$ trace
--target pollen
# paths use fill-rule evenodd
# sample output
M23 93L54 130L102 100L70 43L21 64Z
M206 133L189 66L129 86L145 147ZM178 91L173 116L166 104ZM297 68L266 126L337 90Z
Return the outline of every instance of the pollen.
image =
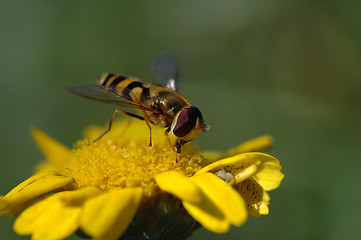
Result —
M149 147L149 131L145 128L141 131L144 126L135 121L129 126L117 126L113 129L125 130L126 132L121 131L113 133L94 143L89 143L89 139L83 140L78 142L67 160L61 168L59 173L64 176L70 177L74 179L74 188L79 189L91 186L96 187L104 191L108 191L119 188L124 188L143 187L144 196L151 197L160 191L155 181L154 176L159 173L166 172L171 170L181 172L187 176L191 176L200 169L200 163L202 159L201 151L196 147L190 144L184 147L181 154L177 156L176 162L176 156L161 128L153 130L153 138L158 142ZM89 128L87 133L91 138L98 133L102 133L100 129ZM137 138L127 139L128 134L136 134ZM119 138L118 134L122 134L124 137Z

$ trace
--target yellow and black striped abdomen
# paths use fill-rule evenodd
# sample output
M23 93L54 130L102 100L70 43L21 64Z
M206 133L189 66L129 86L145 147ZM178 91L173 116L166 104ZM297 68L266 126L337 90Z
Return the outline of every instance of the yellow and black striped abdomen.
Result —
M117 75L109 73L105 73L99 78L98 83L99 85L103 86L105 90L116 93L121 96L131 101L136 101L141 102L141 100L149 97L149 87L144 85L142 82L136 79L128 77L121 75Z

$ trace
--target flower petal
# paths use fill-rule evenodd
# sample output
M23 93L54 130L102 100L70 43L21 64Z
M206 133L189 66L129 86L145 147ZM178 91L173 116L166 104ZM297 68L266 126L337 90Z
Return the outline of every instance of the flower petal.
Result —
M37 128L32 128L32 134L35 141L40 149L47 159L53 163L53 164L58 165L64 162L64 159L66 159L70 151L67 147L52 138Z
M27 235L32 234L32 239L63 239L75 232L79 227L79 217L81 213L81 207L69 206L63 203L62 198L72 195L78 191L70 191L68 192L61 192L39 201L22 212L16 220L14 224L14 230L21 235Z
M250 216L257 217L261 215L267 215L269 212L268 206L270 201L270 198L268 193L252 178L249 178L242 182L234 185L235 190L239 192L245 201L247 205L247 209Z
M72 194L66 194L61 196L60 198L64 203L65 204L69 206L81 206L84 202L90 198L100 194L103 192L101 190L95 187L89 186L91 187L86 187L82 189L75 191L71 191L70 193Z
M7 209L9 204L10 203L2 198L4 197L0 197L0 214L2 214L6 213L5 209Z
M274 189L279 186L280 183L284 176L280 171L281 167L279 160L267 154L255 152L247 153L240 154L220 160L209 165L205 167L198 171L195 175L201 174L205 172L209 172L216 173L220 171L224 171L230 173L234 176L236 182L241 181L237 178L245 179L244 178L245 173L249 177L250 175L243 172L253 170L255 180L266 190L270 190ZM257 172L255 169L252 165L257 166Z
M211 172L216 174L218 172L223 172L230 173L233 177L235 181L238 181L237 178L243 178L244 176L243 172L248 168L253 165L256 167L260 164L260 162L259 158L263 156L265 154L261 153L242 153L244 154L239 154L234 156L222 159L206 166L199 170L195 175L202 174L206 172Z
M72 178L65 177L52 174L48 173L39 173L41 174L36 174L18 185L5 196L3 198L8 204L0 208L0 214L8 213L12 214L10 213L16 212L16 208L34 198L46 193L64 186L71 182Z
M184 206L190 215L191 215L206 228L211 231L218 233L222 233L227 232L231 224L238 226L242 225L245 221L247 217L247 211L243 200L240 195L221 179L210 173L205 173L190 178L202 191L203 195L203 199L201 203L195 204L186 201L182 201Z
M273 142L273 138L272 137L268 135L264 135L257 138L252 139L239 145L236 147L229 150L226 154L228 156L230 156L242 153L250 152L263 151L268 149L272 146Z
M190 180L190 178L179 172L173 171L169 171L156 175L155 178L156 182L160 188L160 189L173 195L181 199L195 204L201 202L201 192L199 188Z
M281 166L279 160L269 155L265 154L263 154L263 156L259 158L261 162L262 163L258 166L258 170L253 177L260 184L264 190L269 191L274 189L278 187L283 179L284 175L280 170L281 170Z
M84 206L80 221L81 229L90 236L96 239L102 240L115 239L119 238L129 225L137 210L141 199L142 199L143 192L141 188L128 188L126 189L121 189L112 191L98 196L87 201Z
M205 173L206 172L211 172L215 173L221 169L225 169L228 172L233 174L234 176L238 174L238 172L247 167L258 162L257 156L262 153L242 153L244 154L239 154L234 156L222 159L215 162L204 167L197 172L196 171L196 175Z
M252 176L257 170L257 164L254 164L246 168L241 172L236 175L235 178L235 183L238 183L245 180L246 179Z

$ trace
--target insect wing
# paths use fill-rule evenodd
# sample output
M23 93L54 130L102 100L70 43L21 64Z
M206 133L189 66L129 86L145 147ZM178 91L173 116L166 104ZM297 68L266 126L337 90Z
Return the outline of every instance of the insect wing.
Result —
M70 86L66 87L66 89L73 93L81 96L87 98L104 102L109 103L113 103L119 105L136 108L145 109L141 104L133 101L131 99L132 92L127 90L126 94L124 93L127 89L120 91L123 94L121 95L113 89L108 89L110 90L105 89L103 86L99 85L76 85L74 86Z
M154 61L152 65L152 69L154 74L158 81L162 83L162 85L166 86L166 87L175 91L179 91L179 65L175 58L172 55L168 54L160 54Z

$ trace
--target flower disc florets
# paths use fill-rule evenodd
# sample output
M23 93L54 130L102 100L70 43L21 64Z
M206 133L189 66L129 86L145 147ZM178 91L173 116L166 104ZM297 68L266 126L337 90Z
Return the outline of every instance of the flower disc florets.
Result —
M198 149L192 146L185 148L181 155L177 160L169 145L162 146L156 145L149 147L146 145L137 145L136 143L124 144L114 143L110 140L89 144L86 142L79 142L76 149L71 152L68 160L63 169L58 172L62 175L73 178L75 187L78 189L88 186L93 186L105 191L117 188L127 188L142 187L146 196L151 196L159 192L155 181L154 176L160 173L173 170L181 172L190 177L200 169L201 156Z

